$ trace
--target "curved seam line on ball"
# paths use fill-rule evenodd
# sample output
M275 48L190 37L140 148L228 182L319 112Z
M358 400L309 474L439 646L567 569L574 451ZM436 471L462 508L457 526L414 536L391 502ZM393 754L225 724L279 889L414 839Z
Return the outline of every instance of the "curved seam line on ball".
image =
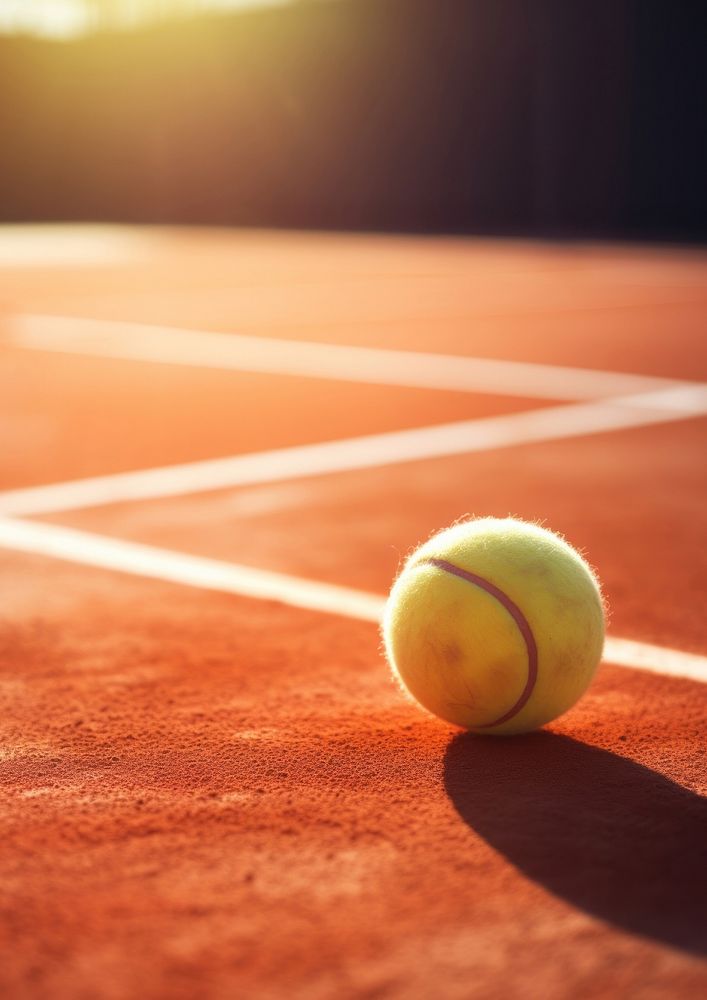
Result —
M520 609L502 590L483 578L442 559L428 558L424 562L474 585L482 589L497 600L510 614L519 630L526 646L528 661L528 674L525 686L517 702L504 714L492 722L474 726L475 729L491 728L506 722L516 716L527 703L531 696L537 680L538 668L538 658L537 645L531 627Z

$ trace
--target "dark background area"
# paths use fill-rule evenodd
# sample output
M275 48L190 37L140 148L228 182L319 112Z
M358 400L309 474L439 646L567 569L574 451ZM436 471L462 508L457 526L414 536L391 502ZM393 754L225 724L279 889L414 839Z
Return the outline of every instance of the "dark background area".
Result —
M286 7L195 19L128 33L96 35L68 42L0 37L0 220L100 220L634 238L704 240L707 235L707 173L704 70L707 4L700 0L324 0Z

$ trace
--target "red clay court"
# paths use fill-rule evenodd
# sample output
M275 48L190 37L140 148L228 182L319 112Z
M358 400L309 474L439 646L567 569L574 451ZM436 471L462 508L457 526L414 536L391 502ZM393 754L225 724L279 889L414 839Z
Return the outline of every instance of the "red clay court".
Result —
M14 998L444 998L697 997L707 991L706 792L707 251L692 249L284 232L101 227L4 227L0 232L0 396L2 400L0 768L2 775L2 994ZM584 552L600 574L611 611L605 659L589 692L569 714L537 734L503 740L468 736L408 704L389 678L377 627L383 600L405 554L431 533L463 515L510 514L547 523Z

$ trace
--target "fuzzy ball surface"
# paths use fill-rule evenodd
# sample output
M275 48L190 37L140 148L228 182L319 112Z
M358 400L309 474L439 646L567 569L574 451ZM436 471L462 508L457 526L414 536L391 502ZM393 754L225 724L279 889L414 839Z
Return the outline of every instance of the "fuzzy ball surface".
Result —
M481 518L458 523L432 537L410 556L394 584L386 606L383 629L386 652L393 671L414 699L439 718L480 733L507 735L528 732L558 717L573 705L588 688L601 658L605 632L605 611L598 579L582 556L560 536L540 526L512 518Z

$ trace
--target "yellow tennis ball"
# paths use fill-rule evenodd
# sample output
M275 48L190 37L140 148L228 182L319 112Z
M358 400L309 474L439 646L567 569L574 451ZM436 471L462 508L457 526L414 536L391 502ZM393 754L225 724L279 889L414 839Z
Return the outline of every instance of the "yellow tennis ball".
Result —
M602 655L605 629L604 608L598 580L580 554L559 536L537 525L513 519L485 518L461 522L435 535L410 556L392 588L385 611L383 633L388 660L403 685L421 705L444 720L484 734L514 734L533 730L562 714L578 700L591 681Z

